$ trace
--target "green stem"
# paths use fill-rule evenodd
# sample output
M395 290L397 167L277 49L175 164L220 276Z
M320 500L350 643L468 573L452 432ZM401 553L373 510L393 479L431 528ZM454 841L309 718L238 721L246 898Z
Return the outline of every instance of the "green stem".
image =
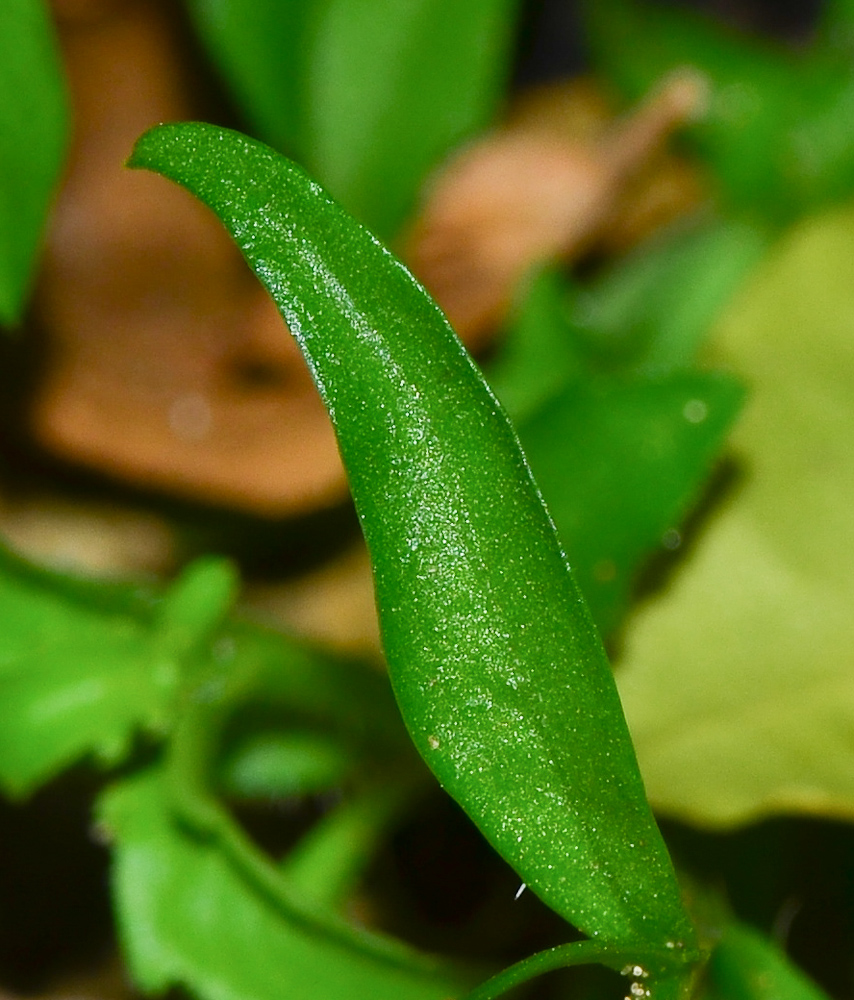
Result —
M617 971L638 965L636 953L591 941L579 941L547 949L520 961L505 969L474 989L464 1000L493 1000L515 987L535 977L557 969L593 963L602 964Z

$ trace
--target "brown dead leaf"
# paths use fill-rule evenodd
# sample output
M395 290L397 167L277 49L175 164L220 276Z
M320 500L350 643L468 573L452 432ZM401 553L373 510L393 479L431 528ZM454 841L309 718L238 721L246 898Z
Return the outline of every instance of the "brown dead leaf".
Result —
M501 320L521 279L533 267L556 257L571 262L612 229L621 244L695 203L696 192L686 168L669 172L663 185L655 172L643 174L651 165L660 170L663 147L671 132L701 111L706 87L696 73L683 71L666 78L627 118L614 119L604 95L588 81L539 91L517 104L506 125L456 154L427 187L423 207L406 242L405 259L444 309L456 331L476 347ZM646 188L631 188L640 179L646 180Z

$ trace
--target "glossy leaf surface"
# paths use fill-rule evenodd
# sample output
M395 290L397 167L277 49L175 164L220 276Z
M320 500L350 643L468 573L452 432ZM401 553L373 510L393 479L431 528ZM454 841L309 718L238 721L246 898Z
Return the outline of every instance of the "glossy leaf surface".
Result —
M233 1000L237 997L258 1000L314 1000L318 997L362 1000L441 1000L462 993L461 983L435 962L386 939L346 928L331 918L325 923L316 913L253 879L215 839L200 837L174 818L169 790L158 770L146 772L112 789L102 801L99 817L115 843L113 882L123 942L136 982L145 990L159 992L177 984L208 1000Z
M296 166L239 134L205 125L162 126L141 137L131 162L177 179L217 212L274 298L305 354L332 418L373 562L386 656L400 706L415 744L439 778L526 882L551 906L593 937L629 943L648 954L662 956L680 939L691 956L693 939L666 851L646 802L607 661L513 432L443 315L403 267Z
M854 711L851 683L854 591L854 464L851 443L854 438L854 271L850 249L854 238L854 210L850 207L807 221L789 234L722 318L713 340L715 357L747 380L752 393L731 439L738 475L693 542L689 559L674 572L667 591L640 609L626 630L624 655L617 676L650 797L658 809L698 824L730 826L779 812L801 812L854 818L854 778L851 767L851 721Z
M0 325L13 325L20 321L32 281L37 255L54 189L58 181L65 146L67 129L67 110L58 53L46 5L40 0L5 0L0 9L0 135Z

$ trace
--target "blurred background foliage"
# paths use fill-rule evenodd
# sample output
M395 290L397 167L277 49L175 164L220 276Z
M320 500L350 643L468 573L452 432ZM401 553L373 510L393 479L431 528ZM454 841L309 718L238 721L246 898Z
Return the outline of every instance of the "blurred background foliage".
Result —
M0 981L17 992L49 989L56 976L106 949L102 849L88 842L79 802L101 785L90 764L150 769L109 794L101 809L119 842L118 907L150 935L129 946L142 986L182 983L200 995L271 996L275 986L250 966L212 971L211 957L238 933L224 920L201 952L188 940L176 965L168 944L204 891L141 898L122 873L153 844L168 844L176 881L186 874L185 835L165 804L171 765L161 749L181 731L190 743L208 733L216 764L205 780L224 793L257 844L288 856L293 886L328 886L321 908L351 911L422 946L492 963L514 959L560 934L535 901L495 906L514 881L448 805L427 793L378 672L350 657L379 660L367 571L327 426L280 327L208 225L163 187L135 188L119 168L136 134L159 118L202 117L244 128L297 160L410 264L454 321L512 416L596 620L608 640L645 780L678 862L724 895L740 918L777 938L833 996L849 996L854 985L854 873L851 658L854 317L854 8L829 0L810 24L775 38L676 4L610 0L579 4L566 49L586 51L586 65L562 65L564 80L530 81L537 11L509 1L313 0L297 3L190 0L184 10L150 0L116 3L6 0L0 27L0 321L10 334L4 349L3 530L8 544L46 567L8 553L1 564L0 780L9 796L36 795L26 807L2 806ZM182 714L176 692L218 684L238 660L240 681L217 719ZM184 566L202 552L230 555L245 574L242 589L221 562ZM555 996L605 995L596 979L553 986ZM260 943L277 935L262 907L256 915ZM439 845L425 846L421 826L437 831ZM95 900L83 921L73 899Z

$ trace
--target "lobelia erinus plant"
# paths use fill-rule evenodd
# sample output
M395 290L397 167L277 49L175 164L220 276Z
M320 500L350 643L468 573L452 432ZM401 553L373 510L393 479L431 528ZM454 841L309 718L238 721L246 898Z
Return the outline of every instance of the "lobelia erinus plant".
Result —
M188 124L157 127L138 141L130 165L154 169L187 187L218 214L271 294L304 352L333 421L371 557L390 679L412 740L434 773L529 888L588 937L522 961L474 990L471 998L492 998L543 970L594 961L633 977L632 996L681 997L715 989L751 977L759 966L770 983L794 996L813 996L815 991L750 933L721 921L704 930L704 944L683 904L671 862L649 809L605 654L511 426L439 310L399 262L297 167L258 142L212 125ZM215 835L224 817L215 807L184 810L197 831ZM134 927L125 929L134 952Z
M392 683L418 751L528 886L590 939L556 947L475 988L474 996L489 997L554 966L595 960L634 975L631 994L810 998L818 994L761 938L720 911L685 914L669 860L647 807L601 645L574 587L511 431L440 316L397 262L290 164L248 140L200 126L184 126L147 136L134 159L187 185L222 216L305 347L337 426L373 557ZM201 997L459 997L486 974L435 961L340 918L341 906L377 840L420 778L383 681L236 622L226 613L236 585L229 567L207 560L195 566L166 594L64 581L4 558L5 645L0 772L7 790L23 794L87 753L124 770L98 808L102 826L113 842L115 898L130 965L140 986L153 991L178 983ZM223 784L229 794L348 791L277 868L252 847L219 799ZM677 423L686 404L707 415L704 462L737 404L738 393L685 375L651 389L678 396ZM573 463L562 449L556 456L567 498L601 521L617 521L595 476L572 478ZM601 394L571 379L563 402L593 401L587 432L625 402L618 385ZM585 564L574 554L591 606L614 577L596 578L597 554ZM617 567L621 589L644 548L633 538ZM606 595L596 619L612 626L626 595ZM647 550L675 515L657 508L646 533ZM21 172L40 207L52 179ZM664 267L661 311L672 310L673 272ZM15 302L3 315L19 315L24 271L15 261ZM540 451L553 433L554 409L540 419ZM554 376L556 337L535 380ZM547 282L535 288L549 308L562 301ZM701 246L729 259L733 243L726 239ZM676 249L677 274L693 273L691 257ZM383 185L366 181L376 211ZM613 434L600 451L614 467ZM142 732L146 753L136 754L132 737ZM716 434L710 430L718 402L722 413Z
M683 995L700 958L696 934L682 905L674 871L648 806L606 655L510 424L437 306L386 249L328 198L301 170L259 143L211 125L161 126L139 140L129 165L153 168L187 187L217 212L272 295L304 353L333 421L372 561L383 642L393 688L412 739L431 769L533 891L592 940L569 945L531 965L600 961L618 970L627 968L658 997ZM492 996L506 986L502 978L474 995Z

